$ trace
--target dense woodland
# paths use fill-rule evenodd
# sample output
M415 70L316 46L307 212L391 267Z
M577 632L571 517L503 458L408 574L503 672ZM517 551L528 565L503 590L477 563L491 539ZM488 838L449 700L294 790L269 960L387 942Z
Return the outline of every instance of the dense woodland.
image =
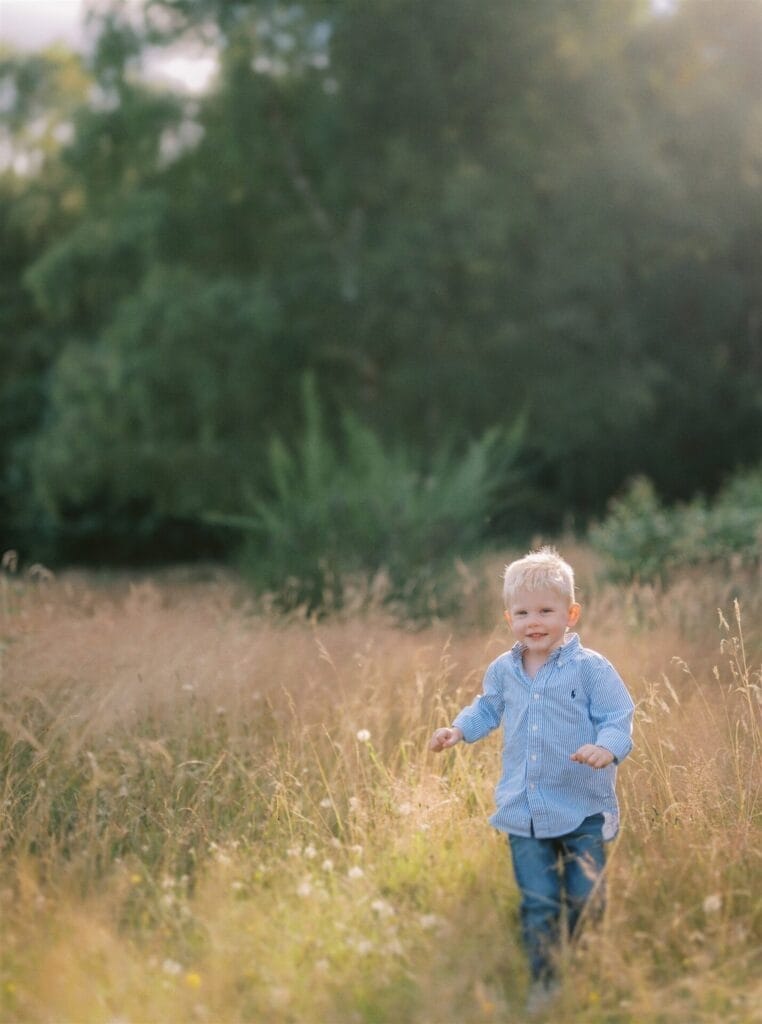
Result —
M301 0L149 0L138 18L135 5L98 5L89 54L0 52L0 528L4 546L50 562L155 560L223 555L236 538L229 525L287 490L295 502L316 446L332 453L322 472L346 483L347 467L376 459L376 483L387 461L402 475L458 477L465 489L477 454L492 484L478 531L493 538L587 523L636 474L646 475L666 502L712 492L734 471L759 461L762 420L762 1L694 0L655 5L646 0ZM158 84L144 73L147 54L201 40L218 51L219 72L200 96Z

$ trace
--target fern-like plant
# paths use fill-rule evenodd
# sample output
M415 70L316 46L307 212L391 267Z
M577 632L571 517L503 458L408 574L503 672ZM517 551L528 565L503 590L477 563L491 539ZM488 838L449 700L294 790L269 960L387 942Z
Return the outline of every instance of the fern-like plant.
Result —
M520 475L512 468L520 446L522 425L518 422L510 432L491 431L460 454L445 445L423 462L404 447L387 448L355 415L344 415L336 442L329 437L313 378L306 377L303 388L303 434L292 448L278 437L269 443L270 494L253 499L245 515L208 517L242 530L241 566L260 590L269 591L284 610L302 606L311 611L342 607L349 581L362 581L366 587L383 573L385 599L402 602L413 615L429 615L451 610L454 599L453 568L458 558L471 554L482 541L496 484L504 484L506 473L514 473L517 493Z

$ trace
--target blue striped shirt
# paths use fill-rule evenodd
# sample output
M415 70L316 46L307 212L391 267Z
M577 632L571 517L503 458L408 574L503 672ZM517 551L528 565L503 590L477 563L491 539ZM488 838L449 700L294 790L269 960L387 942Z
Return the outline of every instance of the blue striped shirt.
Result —
M524 670L520 643L496 659L485 672L482 694L456 716L453 725L461 729L466 742L478 741L503 723L502 775L495 791L496 811L489 822L501 831L522 836L554 837L570 833L590 814L604 813L603 839L612 839L618 830L619 812L615 790L616 764L630 752L634 704L619 674L603 656L582 646L577 634L571 634L563 645L555 649L533 679ZM569 760L572 753L585 743L600 745L613 752L616 762L600 770Z

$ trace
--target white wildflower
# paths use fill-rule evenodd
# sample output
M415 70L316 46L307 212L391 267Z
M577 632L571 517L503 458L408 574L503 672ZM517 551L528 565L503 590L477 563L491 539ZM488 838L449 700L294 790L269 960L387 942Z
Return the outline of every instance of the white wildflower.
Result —
M401 816L406 816L410 815L413 811L413 807L411 803L407 802L403 802L402 804L398 805L397 809L397 813Z
M329 872L333 871L334 866L334 862L330 858L326 858L322 863L321 867L323 871Z
M386 901L382 899L377 899L371 902L371 909L381 917L392 917L395 913L394 908Z
M321 800L319 806L322 808L327 809L332 806L332 800L328 797Z
M317 854L315 847L311 844L304 848L304 854L305 858L310 859L314 859Z
M167 958L162 962L162 971L166 974L173 976L179 975L184 970L181 964L174 960Z
M721 910L722 906L722 896L718 893L713 893L706 897L703 902L703 907L704 913L709 914L715 913Z
M312 887L311 883L308 879L304 879L299 885L297 889L297 894L304 898L309 897L312 893Z
M351 879L358 879L364 877L364 872L362 868L356 865L350 868L348 872L348 877Z
M369 742L371 738L371 734L369 730L365 729L362 729L357 732L356 736L357 740L363 743Z

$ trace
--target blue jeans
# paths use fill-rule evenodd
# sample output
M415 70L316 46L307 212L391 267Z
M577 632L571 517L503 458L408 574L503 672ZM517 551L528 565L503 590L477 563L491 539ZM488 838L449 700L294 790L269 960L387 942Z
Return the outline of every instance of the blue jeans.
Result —
M550 980L554 973L554 960L564 936L571 937L577 928L583 909L589 904L588 916L599 916L603 909L604 898L603 875L605 852L602 836L603 814L587 817L571 834L546 839L509 835L514 872L521 894L520 916L523 940L528 956L531 975L534 980Z

